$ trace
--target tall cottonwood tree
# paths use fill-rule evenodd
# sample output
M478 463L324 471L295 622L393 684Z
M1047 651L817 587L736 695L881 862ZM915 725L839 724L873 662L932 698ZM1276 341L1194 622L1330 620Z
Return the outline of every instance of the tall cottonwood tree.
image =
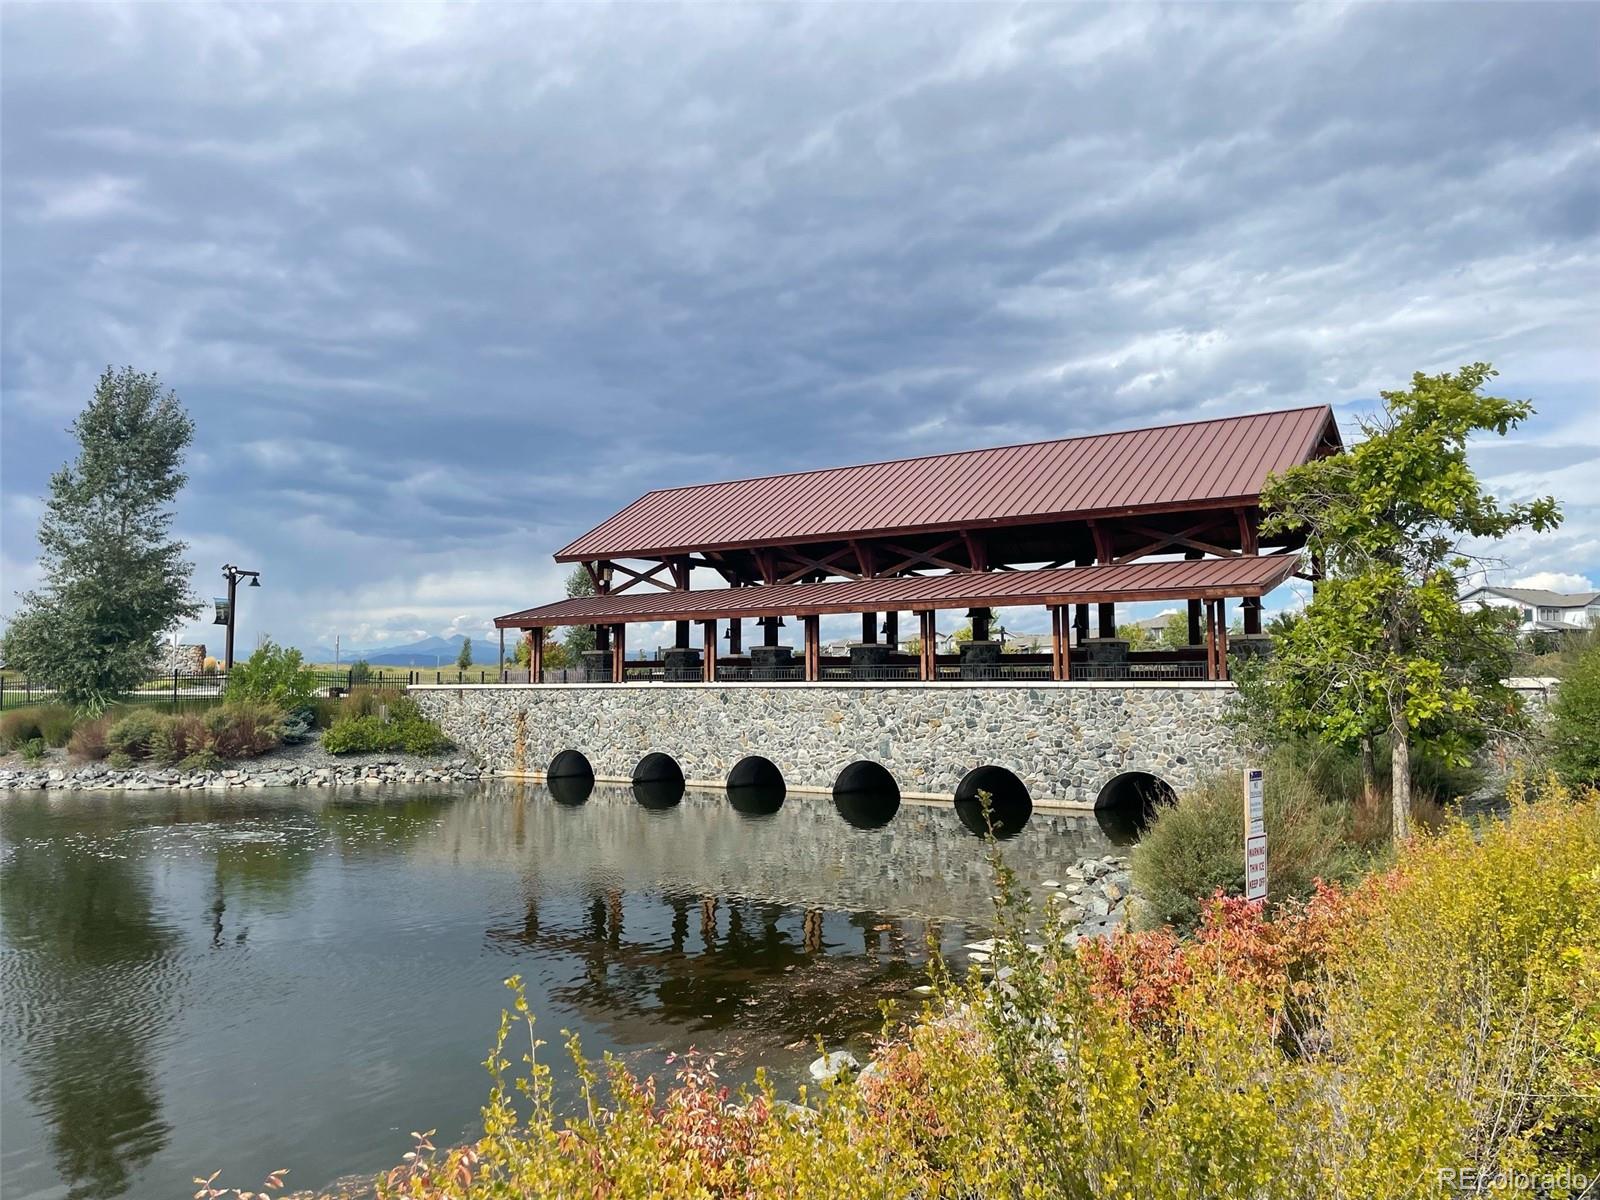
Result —
M1312 558L1327 570L1302 616L1278 635L1273 659L1257 677L1279 732L1315 735L1325 742L1369 748L1372 736L1385 733L1390 741L1393 834L1398 841L1410 836L1410 761L1414 740L1423 735L1448 760L1460 761L1491 730L1516 724L1520 709L1503 680L1512 659L1514 635L1503 614L1487 608L1465 612L1458 601L1462 579L1474 563L1465 546L1469 540L1498 538L1518 529L1548 530L1561 520L1553 497L1503 505L1485 491L1467 462L1466 441L1476 433L1504 435L1534 413L1531 404L1481 394L1495 370L1480 362L1451 373L1414 375L1410 390L1381 393L1385 410L1360 424L1363 437L1349 452L1291 468L1268 482L1262 494L1265 533L1302 531Z
M154 374L107 368L98 383L92 400L69 429L80 445L77 457L54 474L37 534L45 580L41 589L19 595L20 607L3 636L6 664L57 690L63 700L93 713L147 677L157 659L159 637L181 620L194 618L200 609L187 588L193 565L183 560L186 544L170 537L174 500L188 478L181 469L194 425L171 389L164 389Z

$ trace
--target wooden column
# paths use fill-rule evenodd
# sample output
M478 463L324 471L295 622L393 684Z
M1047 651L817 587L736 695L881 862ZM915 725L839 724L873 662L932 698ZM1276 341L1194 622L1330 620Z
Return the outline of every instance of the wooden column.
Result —
M690 621L680 620L675 623L675 648L689 649L690 641Z
M1097 622L1097 637L1102 638L1112 638L1116 637L1115 614L1115 604L1100 603L1098 607Z
M870 612L861 613L862 623L862 643L867 644L875 644L878 639L877 614Z
M890 611L885 614L884 630L885 642L893 649L897 650L899 645L898 622L898 611Z
M919 674L921 679L925 681L935 680L937 676L936 655L936 618L933 610L925 610L917 613L920 624L919 634L921 649Z
M1221 680L1227 680L1229 676L1227 653L1228 653L1228 634L1226 618L1226 601L1220 600L1216 601L1217 618L1218 671L1217 678Z
M611 626L602 624L595 626L595 649L601 651L611 651Z
M703 638L704 642L703 663L703 678L705 682L710 683L715 682L717 665L717 636L715 620L704 620L703 625Z
M742 655L742 619L735 617L730 620L729 627L729 641L730 655L737 656Z
M503 672L505 668L505 631L504 627L500 627L498 631L499 639L499 670Z
M1202 644L1202 621L1201 612L1202 600L1192 599L1187 602L1188 628L1188 644L1192 646ZM1188 549L1184 555L1186 561L1198 560L1204 557L1204 552L1197 549Z
M1065 606L1053 605L1049 609L1051 616L1052 651L1052 678L1059 681L1069 678L1068 657L1070 641L1068 634L1068 614Z
M804 642L804 678L808 681L817 681L820 673L820 618L814 614L803 618Z
M1206 678L1211 679L1217 679L1215 616L1213 603L1207 599L1204 603L1206 662Z
M778 623L781 618L773 617L758 618L763 627L763 645L770 647L779 645L778 636Z
M546 631L542 626L530 630L530 683L538 683L542 682L543 654Z
M615 635L612 641L612 678L614 683L623 683L625 675L625 625L619 623L615 628Z

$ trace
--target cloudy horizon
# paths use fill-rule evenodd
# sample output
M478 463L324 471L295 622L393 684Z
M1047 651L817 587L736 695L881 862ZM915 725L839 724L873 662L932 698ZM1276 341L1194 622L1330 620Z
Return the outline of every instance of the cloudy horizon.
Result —
M218 595L224 561L263 571L240 613L239 640L370 647L462 633L493 649L492 617L561 595L556 549L651 488L1314 403L1333 404L1344 431L1412 373L1493 360L1497 394L1534 400L1539 415L1511 437L1474 448L1474 465L1499 495L1560 497L1563 529L1505 542L1497 580L1576 590L1600 586L1600 361L1593 338L1600 263L1600 9L1588 5L1272 6L337 6L9 5L0 11L0 237L0 472L0 616L38 579L34 531L50 472L73 454L66 429L106 364L159 372L198 425L176 527L190 545L198 597ZM221 645L214 627L196 623L184 638Z

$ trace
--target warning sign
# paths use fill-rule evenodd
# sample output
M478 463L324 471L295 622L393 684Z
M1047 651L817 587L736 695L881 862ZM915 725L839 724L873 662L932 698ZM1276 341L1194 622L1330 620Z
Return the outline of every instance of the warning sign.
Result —
M1245 841L1245 897L1249 900L1264 899L1267 893L1267 839L1265 833L1248 836Z

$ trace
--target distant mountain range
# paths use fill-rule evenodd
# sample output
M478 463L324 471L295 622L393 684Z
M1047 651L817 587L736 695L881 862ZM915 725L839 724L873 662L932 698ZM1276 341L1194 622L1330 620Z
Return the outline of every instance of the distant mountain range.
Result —
M448 638L432 636L413 643L365 649L341 647L337 661L346 666L361 658L371 665L415 667L420 668L446 668L455 666L465 635L455 635ZM478 638L473 645L474 666L495 666L498 654L498 645ZM299 647L307 661L332 664L335 660L334 647L317 645Z

